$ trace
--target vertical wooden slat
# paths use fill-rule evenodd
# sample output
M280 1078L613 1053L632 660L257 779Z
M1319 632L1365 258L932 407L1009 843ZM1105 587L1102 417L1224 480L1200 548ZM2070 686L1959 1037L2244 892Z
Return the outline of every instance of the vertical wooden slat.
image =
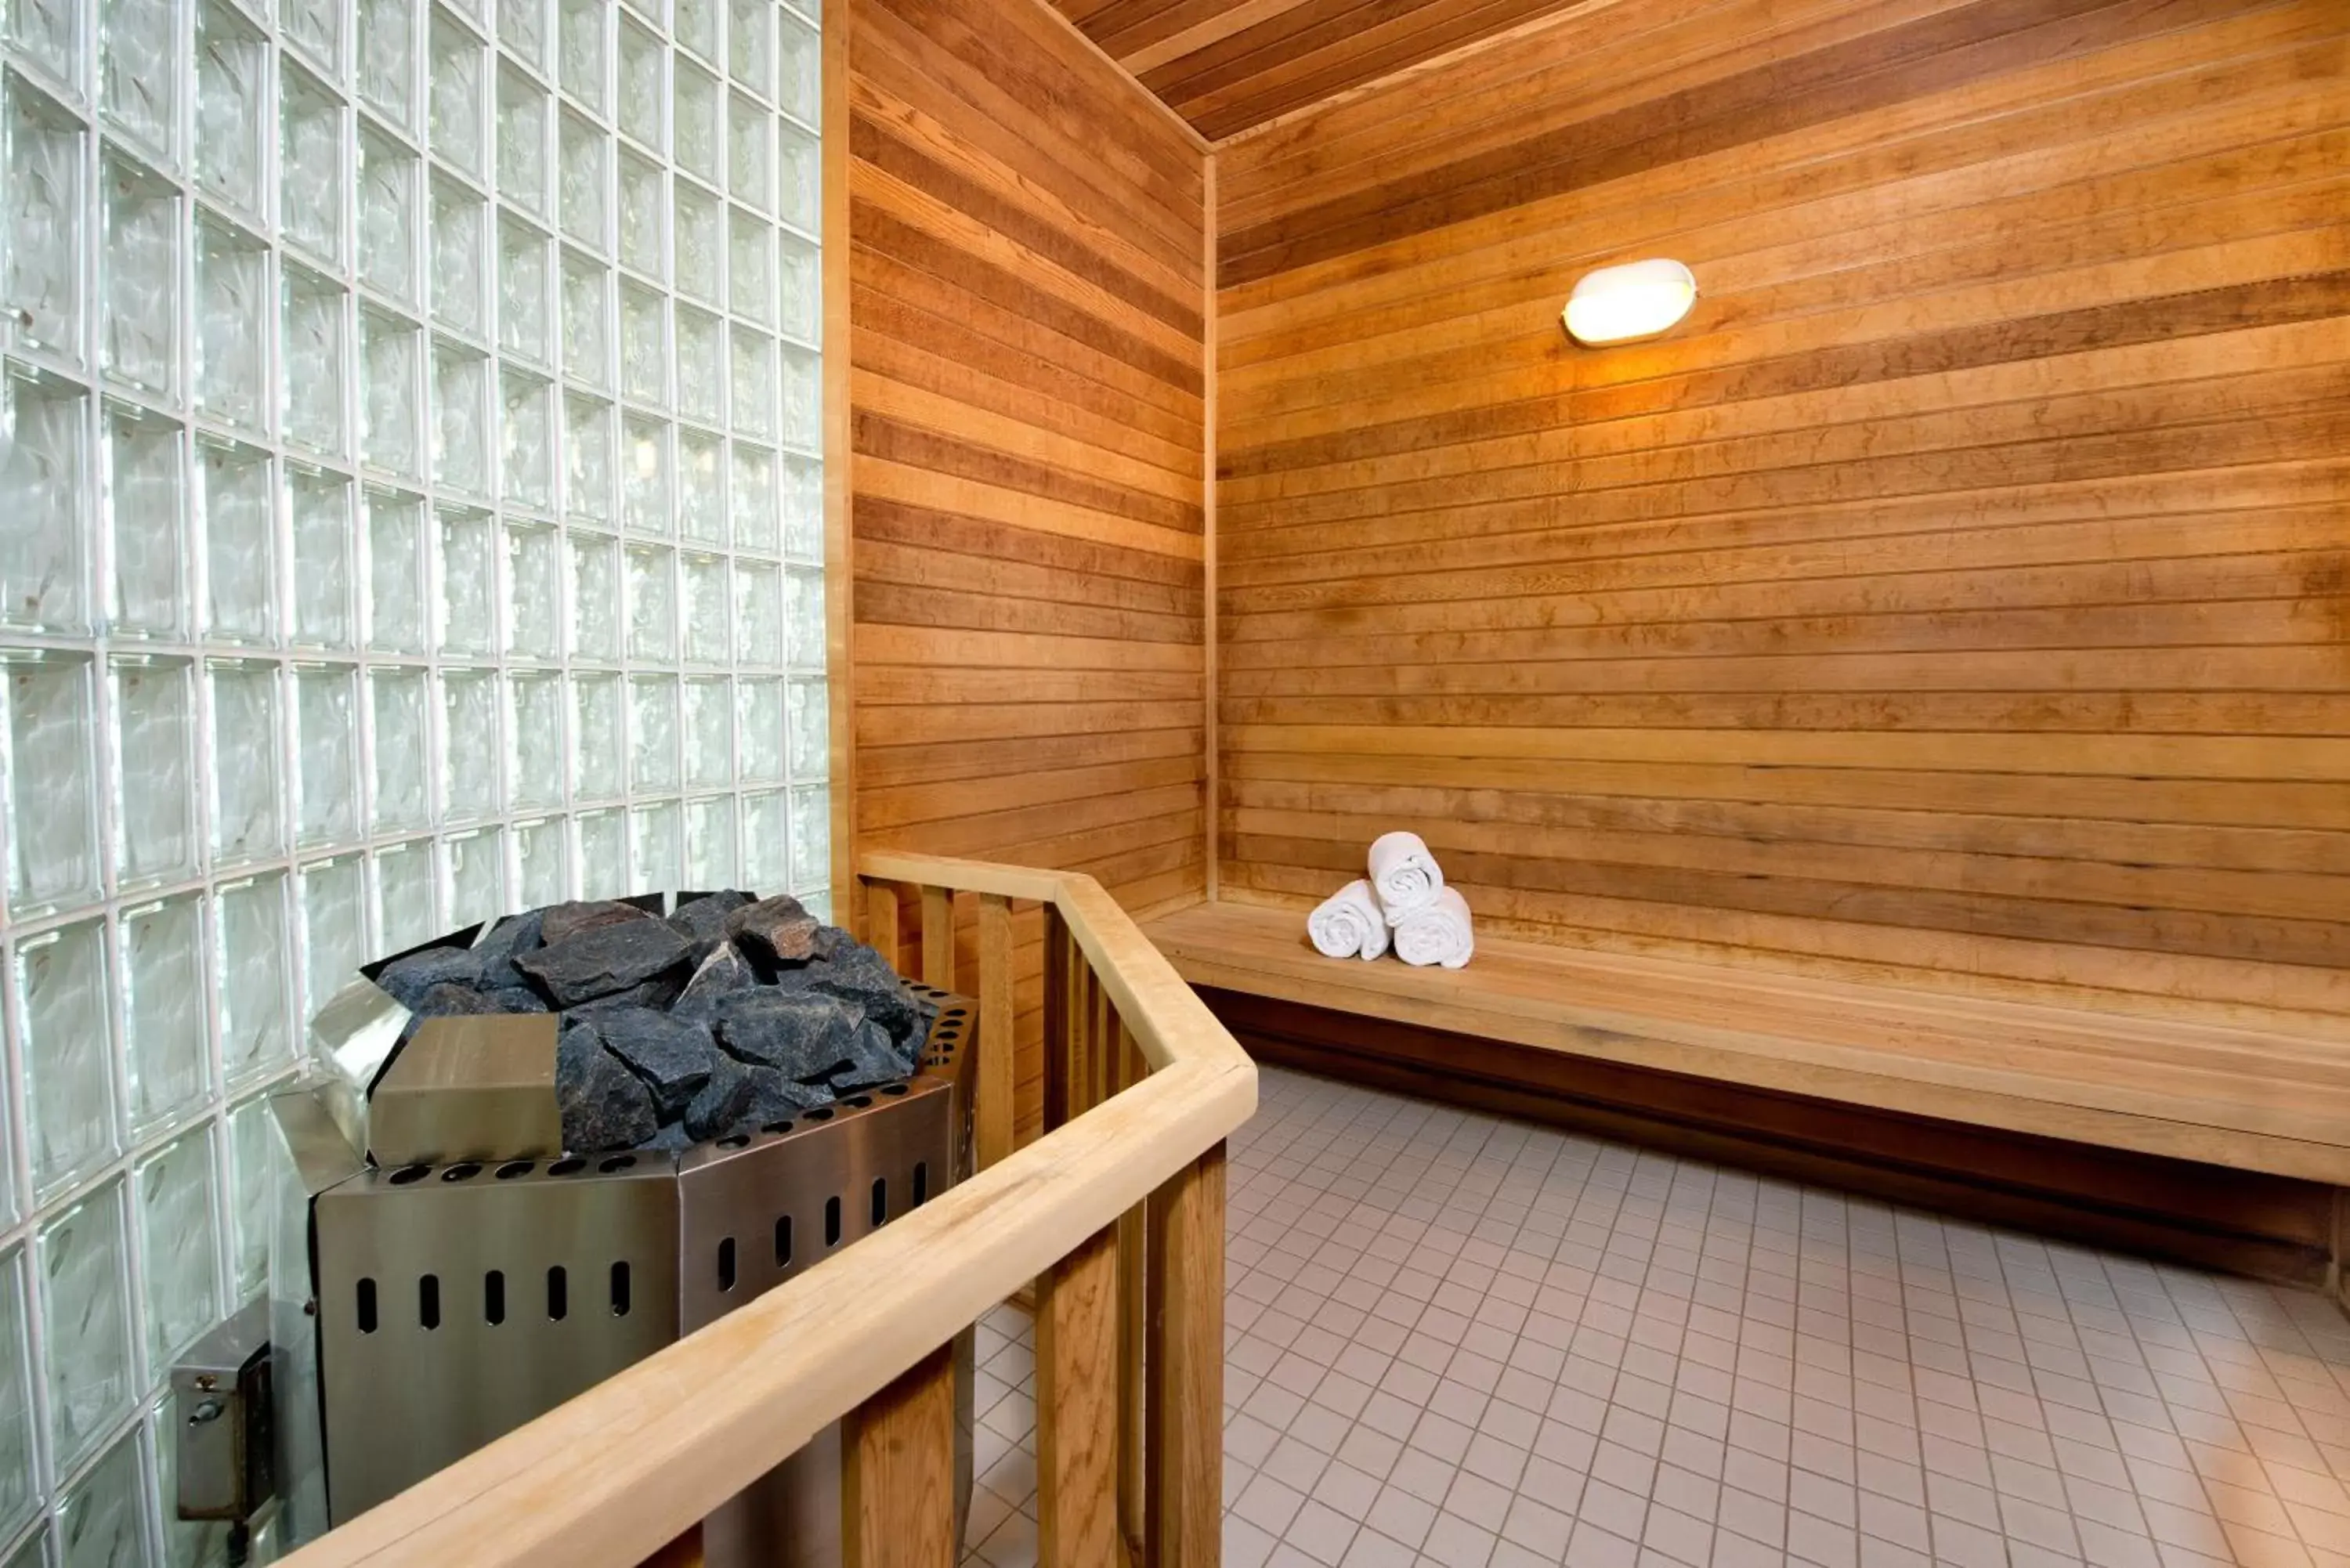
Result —
M1046 1132L1064 1124L1072 1114L1068 1069L1071 1038L1079 1024L1071 1006L1070 944L1066 926L1056 909L1048 905L1045 909L1043 952L1043 1033L1041 1058L1043 1083L1043 1124Z
M1013 1152L1014 1131L1014 1070L1016 1012L1014 929L1009 898L988 894L980 898L978 938L979 989L979 1033L975 1116L978 1166L983 1169Z
M845 239L822 248L819 261L823 317L822 406L826 462L823 468L824 588L826 623L830 886L839 923L854 928L859 917L854 899L858 805L853 628L855 580L850 512L852 430L851 348L851 246ZM852 133L849 6L841 4L827 17L821 43L821 196L824 233L841 237L849 234Z
M639 1568L702 1568L704 1561L702 1525L696 1523L641 1564Z
M862 939L876 950L896 968L899 961L899 918L898 890L893 884L878 880L868 880L864 883L866 898L866 929Z
M1149 1441L1146 1534L1151 1568L1215 1568L1220 1562L1223 1347L1222 1341L1225 1150L1221 1142L1159 1188L1148 1203L1149 1300L1145 1374Z
M921 889L921 972L924 984L951 992L955 986L954 920L953 892L948 888L925 886Z
M1204 160L1203 292L1203 359L1207 369L1204 386L1202 471L1203 595L1203 891L1211 903L1221 897L1222 780L1219 706L1221 682L1218 519L1219 345L1217 286L1218 222L1218 155L1211 151Z
M1119 1262L1116 1227L1088 1236L1039 1281L1036 1313L1039 1530L1042 1568L1112 1568L1126 1556L1118 1513L1119 1424L1118 1319Z
M932 1352L854 1411L843 1422L842 1568L955 1568L955 1408L952 1345Z
M1120 1218L1118 1226L1120 1273L1118 1378L1119 1382L1121 1459L1119 1481L1119 1514L1122 1532L1139 1553L1146 1523L1144 1501L1147 1493L1144 1366L1146 1335L1147 1204L1138 1204ZM1117 1033L1117 1073L1114 1088L1120 1091L1141 1081L1148 1069L1131 1033L1121 1024Z

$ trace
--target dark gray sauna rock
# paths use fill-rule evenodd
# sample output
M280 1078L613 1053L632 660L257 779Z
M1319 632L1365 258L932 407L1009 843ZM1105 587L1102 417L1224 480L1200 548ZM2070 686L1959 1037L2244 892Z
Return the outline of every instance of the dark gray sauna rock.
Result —
M666 1122L681 1116L712 1078L715 1046L707 1030L650 1008L629 1007L600 1011L593 1021L606 1049L621 1060L649 1085L660 1118Z
M575 1153L591 1154L635 1147L654 1137L660 1128L650 1090L623 1063L604 1050L598 1031L591 1025L575 1023L564 1030L558 1041L556 1082L566 1149Z
M820 923L795 898L784 894L732 911L725 922L726 932L755 959L767 959L778 963L800 962L812 957Z
M751 1064L771 1067L795 1080L824 1081L851 1054L856 1022L829 997L754 989L725 999L717 1006L716 1031L719 1041L730 1054Z
M375 983L401 1004L415 1010L425 994L436 986L451 981L470 987L479 975L480 962L472 950L460 946L433 947L392 961L380 971Z
M515 959L515 967L532 978L556 1004L567 1007L636 987L685 963L691 953L691 944L663 921L639 919L594 925Z

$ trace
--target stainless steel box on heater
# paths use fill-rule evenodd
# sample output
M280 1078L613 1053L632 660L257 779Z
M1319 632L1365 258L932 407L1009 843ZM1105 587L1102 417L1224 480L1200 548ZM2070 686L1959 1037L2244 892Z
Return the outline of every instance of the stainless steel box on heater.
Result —
M670 1153L379 1167L364 1163L340 1133L325 1099L302 1091L279 1097L279 1116L309 1193L311 1278L328 1516L338 1524L677 1339L712 1323L952 1185L971 1169L969 1064L976 1051L976 1009L965 999L909 983L941 1008L915 1075L761 1130ZM711 1568L754 1563L814 1568L838 1562L839 1441L837 1426L704 1521L704 1555ZM966 1514L971 1474L972 1366L969 1331L957 1344L958 1519Z

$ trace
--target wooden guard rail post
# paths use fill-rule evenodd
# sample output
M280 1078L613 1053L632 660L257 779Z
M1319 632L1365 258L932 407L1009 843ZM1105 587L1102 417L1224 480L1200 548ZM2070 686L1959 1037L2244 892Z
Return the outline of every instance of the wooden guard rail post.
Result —
M1216 1568L1221 1539L1224 1138L1255 1109L1255 1068L1117 904L1089 877L927 857L869 854L851 890L871 941L896 962L905 892L918 901L921 978L941 987L957 980L956 907L975 908L980 1025L974 1112L978 1172L837 1255L293 1553L288 1568L621 1568L698 1563L698 1521L836 1420L844 1422L844 1568L953 1568L951 1339L981 1314L1034 1281L1037 1303L1039 1511L1042 1568ZM1041 904L1045 917L1046 1130L1014 1148L1014 902Z

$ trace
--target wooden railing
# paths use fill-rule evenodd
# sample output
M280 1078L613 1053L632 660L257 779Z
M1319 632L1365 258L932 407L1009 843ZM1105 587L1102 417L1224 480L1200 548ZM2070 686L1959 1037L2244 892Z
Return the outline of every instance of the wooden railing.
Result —
M1035 1285L1040 1552L1045 1568L1211 1568L1220 1557L1224 1139L1255 1107L1254 1066L1112 899L1088 877L972 862L878 853L858 863L867 937L896 959L902 898L918 899L920 979L968 991L956 960L956 896L974 905L979 1031L978 1174L816 1267L329 1533L286 1560L301 1568L619 1568L694 1562L697 1521L837 1419L844 1423L844 1568L951 1568L954 1562L952 1339L985 1311ZM1014 901L1043 905L1045 1130L1014 1149Z

